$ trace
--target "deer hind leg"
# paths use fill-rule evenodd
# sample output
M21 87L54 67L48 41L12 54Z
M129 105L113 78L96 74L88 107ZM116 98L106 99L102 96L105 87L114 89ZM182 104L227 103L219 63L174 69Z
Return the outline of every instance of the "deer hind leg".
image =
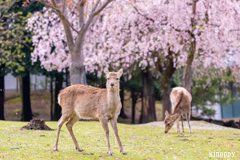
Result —
M190 112L189 114L188 112L186 117L188 122L190 133L192 133L190 125Z
M65 121L69 118L67 117L63 115L62 115L58 122L57 130L57 134L55 143L54 148L55 151L58 151L58 140L60 132L60 130Z
M66 126L68 130L75 145L76 149L80 152L82 151L79 146L74 134L72 129L74 124L80 119L75 113L69 120L66 124Z
M120 151L121 153L122 151L123 155L127 155L127 154L124 150L122 146L122 144L118 134L117 121L117 119L113 118L115 119L110 120L110 123L112 127L116 137L119 145Z
M177 133L181 132L180 131L179 126L179 122L180 118L179 117L176 121L177 127Z
M110 148L109 135L108 120L104 118L99 118L100 121L103 128L105 132L106 137L108 146L108 155L111 156L112 156L112 153Z
M181 115L182 125L182 131L184 134L184 130L183 119L183 114Z

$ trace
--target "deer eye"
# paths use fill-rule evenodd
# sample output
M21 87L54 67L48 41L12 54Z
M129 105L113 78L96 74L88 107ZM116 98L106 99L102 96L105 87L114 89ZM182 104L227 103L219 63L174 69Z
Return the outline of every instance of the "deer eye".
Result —
M110 80L110 78L107 78L107 80Z
M119 78L116 78L116 80L119 80Z

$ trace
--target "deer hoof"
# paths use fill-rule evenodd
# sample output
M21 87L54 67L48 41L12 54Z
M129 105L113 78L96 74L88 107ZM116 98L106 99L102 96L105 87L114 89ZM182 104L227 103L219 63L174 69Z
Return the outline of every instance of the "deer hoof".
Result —
M113 154L111 153L107 154L110 156L113 156Z
M184 131L181 132L184 133Z
M54 148L54 151L58 151L58 149L56 148Z
M80 152L84 151L85 150L78 149L76 149Z
M127 155L127 153L125 152L123 152L123 155Z

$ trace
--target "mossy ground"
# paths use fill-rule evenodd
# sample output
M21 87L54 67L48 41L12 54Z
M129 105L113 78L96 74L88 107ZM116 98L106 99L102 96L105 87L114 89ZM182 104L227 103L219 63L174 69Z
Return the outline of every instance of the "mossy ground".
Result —
M73 129L81 149L85 149L83 152L79 152L75 149L74 145L65 125L61 128L59 143L58 152L52 151L56 136L56 131L19 130L21 127L27 124L26 122L0 121L0 159L31 159L35 160L40 159L169 159L209 159L209 151L224 152L235 152L234 157L224 158L223 159L240 159L240 130L211 130L207 129L203 130L194 129L191 135L186 127L185 132L183 137L179 137L174 127L169 134L165 134L163 127L136 126L134 125L118 124L119 132L124 148L128 155L124 156L119 152L119 148L114 134L112 129L110 129L110 138L111 148L114 153L112 157L107 155L107 145L104 132L99 122L78 122L75 124ZM51 128L56 129L57 125L57 122L45 122ZM211 158L214 159L220 159L222 158Z

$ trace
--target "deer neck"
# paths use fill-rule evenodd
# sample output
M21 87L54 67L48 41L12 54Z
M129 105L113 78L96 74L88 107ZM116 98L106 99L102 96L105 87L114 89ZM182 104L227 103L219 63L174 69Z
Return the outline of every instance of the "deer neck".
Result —
M108 90L108 95L107 96L109 105L112 105L110 106L114 105L119 104L120 99L119 92L119 88L113 90L109 89Z
M172 120L173 118L173 121L175 121L182 115L180 111L175 111L177 112L173 112L171 115Z

